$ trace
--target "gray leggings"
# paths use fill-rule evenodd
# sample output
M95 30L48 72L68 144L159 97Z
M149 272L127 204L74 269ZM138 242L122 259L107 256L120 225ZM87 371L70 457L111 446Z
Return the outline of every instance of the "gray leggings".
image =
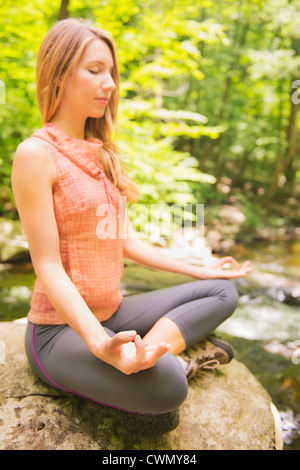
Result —
M132 412L145 413L165 413L177 409L184 401L188 393L187 381L179 362L173 354L167 353L159 359L154 367L131 375L126 375L94 356L78 334L67 325L35 325L28 322L25 341L26 352L30 364L36 374L44 381L53 387L71 392L102 404ZM135 329L142 338L162 316L169 318L178 326L185 340L187 348L203 339L232 314L238 303L238 295L235 287L230 281L219 279L194 281L171 287L124 297L118 309L111 318L101 323L111 337L119 331Z

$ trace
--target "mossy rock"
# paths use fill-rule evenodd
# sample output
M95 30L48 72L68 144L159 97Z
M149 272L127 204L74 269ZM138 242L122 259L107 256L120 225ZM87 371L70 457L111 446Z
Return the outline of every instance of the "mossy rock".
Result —
M201 376L190 381L188 397L179 410L180 418L171 431L162 433L159 427L151 426L139 417L116 409L110 408L50 387L40 381L34 374L28 364L24 349L24 337L26 322L0 322L0 450L9 450L169 450L274 450L282 448L282 439L275 409L267 392L243 364L234 359L228 364L221 367L216 375Z

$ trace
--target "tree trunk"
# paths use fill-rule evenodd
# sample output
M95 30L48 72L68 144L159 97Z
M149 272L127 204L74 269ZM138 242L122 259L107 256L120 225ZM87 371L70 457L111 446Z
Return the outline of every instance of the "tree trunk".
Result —
M288 149L286 157L283 163L282 171L285 173L288 167L292 166L294 157L296 152L296 142L297 120L297 115L300 108L300 103L293 102L291 96L291 114L290 112L289 122L287 130L287 135ZM292 90L292 94L295 92Z
M240 38L238 38L239 33L240 19L238 18L235 23L235 27L236 33L235 40L233 46L233 50L236 49L236 53L233 53L233 58L229 68L226 80L224 86L224 90L218 115L217 115L216 119L218 124L222 121L227 106L230 88L231 88L233 75L237 70L242 52L246 41L247 34L249 30L250 26L249 22L247 20L241 27L242 29ZM210 140L205 147L205 152L203 158L205 162L211 153L213 146L217 146L217 151L214 157L216 172L215 176L218 180L221 175L222 171L221 152L221 148L222 134L215 140Z
M58 17L58 20L60 20L68 18L69 16L68 8L69 0L62 0L60 10Z
M275 195L278 188L279 178L280 174L285 174L286 180L291 185L290 192L291 196L293 192L293 188L294 170L293 172L294 159L296 152L296 142L297 120L297 115L300 108L300 103L292 99L293 94L295 90L292 88L291 97L291 108L290 112L289 121L286 132L286 152L285 157L282 157L282 150L279 152L274 173L273 181L269 190L265 198L265 203L270 202Z

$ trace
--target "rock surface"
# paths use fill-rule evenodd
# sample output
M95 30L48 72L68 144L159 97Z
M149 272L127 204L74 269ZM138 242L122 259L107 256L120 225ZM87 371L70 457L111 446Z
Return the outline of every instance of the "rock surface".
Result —
M136 429L134 416L115 409L109 408L65 392L53 389L42 383L33 373L28 365L24 350L24 336L26 322L0 322L0 450L174 450L274 450L282 448L281 430L276 411L268 394L244 365L233 359L230 364L221 367L217 375L202 376L190 382L188 398L180 409L180 422L176 429L161 435L147 429Z

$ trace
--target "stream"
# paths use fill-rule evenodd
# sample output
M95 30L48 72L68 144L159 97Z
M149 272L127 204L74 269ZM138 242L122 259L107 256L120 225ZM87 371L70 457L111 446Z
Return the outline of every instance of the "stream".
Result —
M300 450L300 238L288 241L260 242L247 246L236 245L230 254L240 262L249 259L252 264L252 272L246 277L234 281L240 294L240 301L235 313L218 328L217 333L230 341L236 352L236 358L245 364L269 393L281 416L284 444L284 450ZM0 265L0 321L9 321L24 318L28 312L31 294L35 278L30 261ZM123 294L127 295L190 281L191 279L181 275L152 270L126 261L122 285Z

